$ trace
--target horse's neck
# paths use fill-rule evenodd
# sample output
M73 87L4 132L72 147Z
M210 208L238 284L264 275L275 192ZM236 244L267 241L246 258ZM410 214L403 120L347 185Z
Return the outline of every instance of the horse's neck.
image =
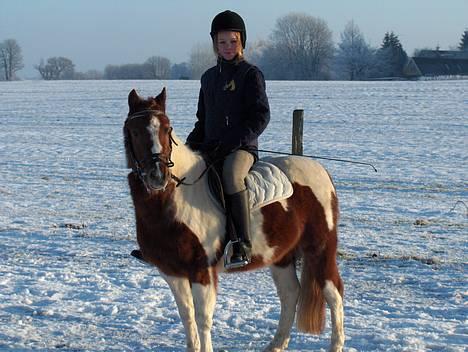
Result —
M206 173L200 178L207 166L200 154L194 152L179 140L175 138L177 145L173 147L173 154L172 158L174 165L172 170L173 174L179 178L184 178L185 185L181 185L175 188L172 199L174 201L175 217L178 223L185 224L198 239L205 251L209 262L214 262L218 255L218 250L221 246L222 238L225 232L226 226L224 213L219 206L213 199L210 193L208 182L208 173Z
M172 199L175 203L177 211L176 210L178 220L188 226L198 237L207 235L211 231L210 226L216 228L215 234L221 234L223 227L222 223L223 219L223 213L211 196L208 183L208 172L201 176L206 170L207 165L201 155L193 151L182 143L177 137L173 136L177 144L173 149L172 159L174 165L171 172L185 183L175 188ZM211 217L213 219L209 221L202 221L202 219L206 220Z
M202 174L206 167L206 164L202 157L199 154L194 152L189 148L173 133L172 137L176 143L173 147L172 156L172 161L174 162L174 166L171 170L173 174L181 179L184 178L186 183L192 183Z

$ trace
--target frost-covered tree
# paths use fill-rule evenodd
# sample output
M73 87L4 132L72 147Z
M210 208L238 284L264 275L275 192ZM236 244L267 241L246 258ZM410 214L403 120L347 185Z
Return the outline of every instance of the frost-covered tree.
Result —
M171 70L171 78L174 79L189 79L191 76L191 71L190 66L188 63L184 62L183 63L177 64L172 65Z
M20 70L24 67L23 63L23 59L21 49L16 40L12 39L8 39L0 43L0 71L4 80L9 81L16 79L16 72Z
M193 47L190 54L190 58L191 76L192 79L200 79L201 75L209 68L216 64L216 57L214 53L212 44L211 43L207 44L198 44Z
M373 62L373 51L370 46L366 42L358 26L351 20L346 26L340 36L341 40L338 46L335 57L335 75L339 78L350 80L360 80L368 78L370 69Z
M258 66L266 50L270 44L265 40L256 40L258 41L250 42L247 46L245 52L244 50L244 55L250 63L254 64Z
M270 41L267 41L262 49L254 53L252 62L259 67L260 67L266 79L271 80L290 80L295 79L295 71L289 66L288 61L283 58L286 56L285 49L276 45ZM249 55L246 60L252 61L251 56Z
M291 13L278 19L271 37L272 46L271 51L278 55L277 60L283 61L284 66L289 67L289 79L302 79L307 80L328 78L329 68L333 55L334 50L331 31L324 20L302 13Z
M71 60L65 57L52 57L47 60L46 64L42 58L40 64L35 66L35 67L39 72L41 76L44 80L55 80L70 79L74 79L74 68L75 66Z
M284 80L292 77L292 73L284 59L285 54L284 50L279 50L271 41L263 40L259 40L248 45L245 52L245 56L248 61L257 66L260 67L266 79L277 80Z
M460 43L458 47L458 49L464 51L468 51L468 30L465 30L463 34L462 35Z
M169 79L171 74L171 65L170 60L164 57L157 56L153 56L148 58L144 64L148 72L149 78L154 79Z
M408 61L408 57L397 35L392 32L386 32L381 46L376 53L376 64L373 71L373 77L400 77L404 76L403 70Z

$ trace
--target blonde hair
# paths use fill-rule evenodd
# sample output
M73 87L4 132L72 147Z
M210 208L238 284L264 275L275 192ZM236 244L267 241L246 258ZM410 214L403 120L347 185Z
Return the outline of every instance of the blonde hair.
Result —
M243 48L241 40L241 33L236 31L234 31L237 41L238 45L237 52L237 57L236 55L237 60L242 59L244 55L243 50ZM217 33L213 35L213 40L212 45L213 43L213 49L214 53L216 56L217 57L219 56L217 44L218 38L218 33Z

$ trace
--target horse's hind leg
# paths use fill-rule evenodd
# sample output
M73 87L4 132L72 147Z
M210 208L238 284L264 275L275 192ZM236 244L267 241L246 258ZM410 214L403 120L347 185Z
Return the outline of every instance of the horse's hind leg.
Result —
M331 232L328 238L326 250L322 253L323 272L322 292L326 302L330 309L331 325L332 331L330 349L328 350L335 352L342 352L345 338L344 333L344 320L343 297L344 287L339 272L336 258L337 246L336 232Z
M290 332L294 321L297 302L299 294L299 282L296 273L295 264L292 262L285 267L273 265L270 268L281 304L281 310L279 322L274 338L264 351L273 352L280 352L287 348L290 336Z
M331 340L330 351L337 352L342 351L344 344L345 336L344 338L343 320L344 316L343 307L342 293L340 293L334 283L330 280L326 280L325 285L323 289L323 293L326 301L330 309L332 332Z

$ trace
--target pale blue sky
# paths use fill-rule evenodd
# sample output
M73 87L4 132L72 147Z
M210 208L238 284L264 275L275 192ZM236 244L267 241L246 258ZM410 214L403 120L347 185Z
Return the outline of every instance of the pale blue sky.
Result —
M248 43L258 39L267 39L275 25L277 18L290 12L302 12L324 19L333 32L336 43L339 39L339 35L348 21L354 20L372 46L379 46L386 31L395 31L408 54L412 56L414 48L435 47L439 45L442 50L457 46L463 32L468 26L468 0L280 0L245 0L230 1L200 0L196 1L180 0L26 0L0 0L0 41L11 38L15 38L23 49L25 68L19 73L23 78L36 75L33 65L38 64L41 58L64 56L72 59L79 71L94 69L103 70L106 64L141 63L151 56L158 55L167 57L174 63L186 61L194 44L208 42L211 19L219 12L228 9L238 12L246 22L248 34Z

